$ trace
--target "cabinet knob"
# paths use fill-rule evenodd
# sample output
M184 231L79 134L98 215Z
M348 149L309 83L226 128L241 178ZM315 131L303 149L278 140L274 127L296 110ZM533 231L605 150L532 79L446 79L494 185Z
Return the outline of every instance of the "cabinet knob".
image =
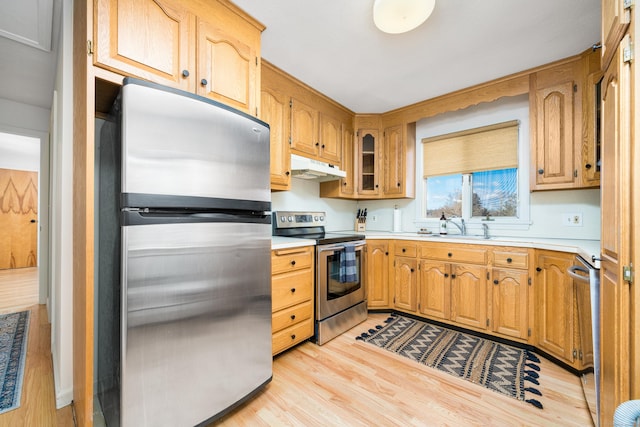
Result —
M185 69L185 70L182 71L182 77L186 78L187 77L188 77L190 73L189 72L189 71Z
M413 273L414 271L413 267L412 269L411 267L410 272Z
M592 165L589 163L588 162L585 166L586 169L591 169Z
M291 288L291 293L295 293L296 292L296 288Z
M543 173L544 175L544 169L538 169L538 174L542 175Z
M512 258L507 258L506 261L507 263L511 263L513 261Z
M209 82L205 79L201 79L201 82L200 82L202 86L206 86L208 83Z
M446 272L444 275L445 278L448 278L449 276L448 272L447 274Z
M453 273L451 276L452 279L455 279L456 277L455 273L454 275Z
M375 188L379 188L379 185L377 184L376 183Z
M498 283L500 282L496 279L492 282L496 285L500 284Z
M400 187L401 185L401 184L399 181L397 184L397 187Z
M35 223L38 222L34 219L31 219L30 222L31 223Z
M293 266L297 265L296 264L296 261L294 260L293 260L289 263Z
M319 142L316 142L315 145L317 147L320 145Z
M346 186L347 184L347 182L343 182L343 185Z
M322 143L321 148L323 148L324 150L325 146L324 143L323 145Z
M296 336L295 334L292 334L291 337L292 340L295 340Z
M452 253L449 252L447 255L448 257L452 257Z
M406 249L404 248L402 248L402 252L405 253L406 251Z
M291 315L290 318L291 316L291 320L295 320L296 316L297 315Z
M536 267L536 271L539 272L543 271L542 270L540 267Z
M290 174L290 171L286 171L285 174L287 176L291 175Z
M385 252L385 256L388 256L390 254L387 252Z

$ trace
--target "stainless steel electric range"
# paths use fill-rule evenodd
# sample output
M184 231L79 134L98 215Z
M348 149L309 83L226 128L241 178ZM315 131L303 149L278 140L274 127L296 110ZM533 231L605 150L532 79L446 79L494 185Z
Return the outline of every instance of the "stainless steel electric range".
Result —
M313 340L319 345L323 344L363 321L367 319L367 310L364 261L364 251L366 244L364 235L332 233L325 232L326 218L325 212L292 211L274 211L273 216L273 236L280 236L315 240L315 334ZM349 265L349 274L344 273Z

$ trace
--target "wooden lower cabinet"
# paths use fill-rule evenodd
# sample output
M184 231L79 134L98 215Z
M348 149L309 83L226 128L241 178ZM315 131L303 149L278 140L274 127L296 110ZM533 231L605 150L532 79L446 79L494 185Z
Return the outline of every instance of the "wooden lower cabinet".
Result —
M369 309L381 309L390 307L389 300L389 242L384 240L368 240L366 247L366 251L365 266L366 270L367 304Z
M461 325L469 326L480 329L484 329L488 326L487 309L487 270L485 266L463 265L458 265L454 264L451 268L451 320Z
M536 309L535 336L535 346L564 362L575 367L580 367L578 356L579 350L576 345L577 339L575 325L576 321L575 304L575 293L573 281L567 273L567 269L573 264L574 255L565 253L549 251L538 251L536 258L536 272L535 276L536 290L535 305Z
M417 259L406 257L396 257L394 263L394 296L393 300L395 308L406 311L413 312L417 311Z
M491 272L490 293L492 298L490 306L491 328L492 332L509 337L523 339L527 339L529 335L528 306L528 287L529 277L528 270L524 270L493 268Z
M433 318L441 320L450 320L451 297L450 286L450 264L444 262L421 259L419 267L420 278L419 279L420 287L418 308L420 314Z
M314 250L313 246L276 250L272 250L272 350L273 356L313 336L314 330L313 304L314 300L314 271L313 262Z

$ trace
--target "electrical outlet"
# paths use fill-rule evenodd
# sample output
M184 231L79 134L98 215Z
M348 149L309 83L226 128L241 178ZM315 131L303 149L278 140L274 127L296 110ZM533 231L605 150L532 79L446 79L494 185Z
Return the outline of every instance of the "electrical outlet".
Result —
M371 222L375 222L377 221L377 217L376 215L372 215L371 218Z
M582 213L565 213L562 217L563 225L566 226L574 226L574 227L583 225L582 218Z

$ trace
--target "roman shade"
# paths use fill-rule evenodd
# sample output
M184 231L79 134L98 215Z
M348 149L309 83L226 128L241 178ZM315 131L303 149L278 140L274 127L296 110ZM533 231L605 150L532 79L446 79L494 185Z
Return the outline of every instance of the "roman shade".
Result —
M512 168L518 167L518 129L519 121L516 120L423 139L423 173L424 177L443 175Z

